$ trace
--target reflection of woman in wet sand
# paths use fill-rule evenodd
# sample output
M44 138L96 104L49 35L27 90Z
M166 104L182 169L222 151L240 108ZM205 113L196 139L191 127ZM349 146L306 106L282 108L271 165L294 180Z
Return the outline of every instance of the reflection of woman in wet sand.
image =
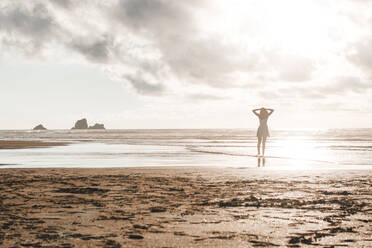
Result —
M252 110L255 115L259 118L260 124L260 125L257 131L258 145L257 143L258 156L261 156L260 147L262 143L262 154L264 157L265 153L265 145L267 137L270 136L267 124L268 117L272 114L274 110L272 109L260 108L262 109L256 109ZM259 113L256 111L260 111Z
M260 166L265 167L265 157L262 157L258 156L258 163L257 167L262 167Z

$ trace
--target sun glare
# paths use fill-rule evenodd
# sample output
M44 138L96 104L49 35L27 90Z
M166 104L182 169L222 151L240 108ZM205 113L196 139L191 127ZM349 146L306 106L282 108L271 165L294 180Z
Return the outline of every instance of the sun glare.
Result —
M293 52L308 53L313 54L314 52L318 52L327 48L328 40L327 25L328 21L326 19L324 14L313 4L303 1L274 1L269 4L271 5L275 5L267 8L267 14L265 20L264 20L268 38L278 43L277 45L281 48Z
M315 141L308 138L302 139L290 139L279 141L274 145L278 149L272 152L276 155L285 158L291 158L299 160L306 160L316 162L316 161L321 162L326 158L324 152L318 149Z
M334 47L336 41L331 38L330 31L339 28L339 25L335 25L336 21L336 14L326 8L322 8L319 3L312 1L296 1L292 0L274 1L241 1L237 0L227 3L224 0L220 5L220 17L210 21L208 26L218 26L226 36L235 36L233 37L228 37L232 40L248 41L247 46L253 46L255 37L261 43L259 45L275 49L279 49L285 52L314 57L318 57L325 53ZM244 30L249 30L250 36L246 36Z

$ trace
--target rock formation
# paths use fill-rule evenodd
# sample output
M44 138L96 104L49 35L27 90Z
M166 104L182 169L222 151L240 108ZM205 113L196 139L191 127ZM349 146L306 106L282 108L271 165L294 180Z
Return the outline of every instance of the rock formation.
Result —
M105 129L104 124L102 124L96 123L95 125L91 126L88 127L88 124L87 119L83 118L85 119L78 120L75 124L75 126L71 129Z
M47 130L47 128L46 128L41 124L39 125L37 125L37 126L32 129L34 130Z
M74 127L71 128L73 129L88 129L88 124L86 119L85 118L80 120L79 120L76 122Z
M93 126L89 126L89 129L105 129L104 124L101 124L97 123Z

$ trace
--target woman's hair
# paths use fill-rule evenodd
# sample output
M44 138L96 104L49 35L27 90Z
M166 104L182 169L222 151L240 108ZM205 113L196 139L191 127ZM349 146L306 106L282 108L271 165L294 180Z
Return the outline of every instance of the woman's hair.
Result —
M268 113L266 109L261 109L260 112L259 117L260 119L264 119L268 117Z

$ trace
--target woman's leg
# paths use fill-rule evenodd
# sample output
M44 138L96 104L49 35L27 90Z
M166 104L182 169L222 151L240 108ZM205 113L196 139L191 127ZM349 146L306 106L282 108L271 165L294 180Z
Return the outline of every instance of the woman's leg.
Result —
M262 137L258 137L258 141L257 145L258 155L260 155L260 148L262 140Z
M265 153L265 149L266 139L268 137L263 137L262 140L262 151L264 153L262 153L264 157Z

